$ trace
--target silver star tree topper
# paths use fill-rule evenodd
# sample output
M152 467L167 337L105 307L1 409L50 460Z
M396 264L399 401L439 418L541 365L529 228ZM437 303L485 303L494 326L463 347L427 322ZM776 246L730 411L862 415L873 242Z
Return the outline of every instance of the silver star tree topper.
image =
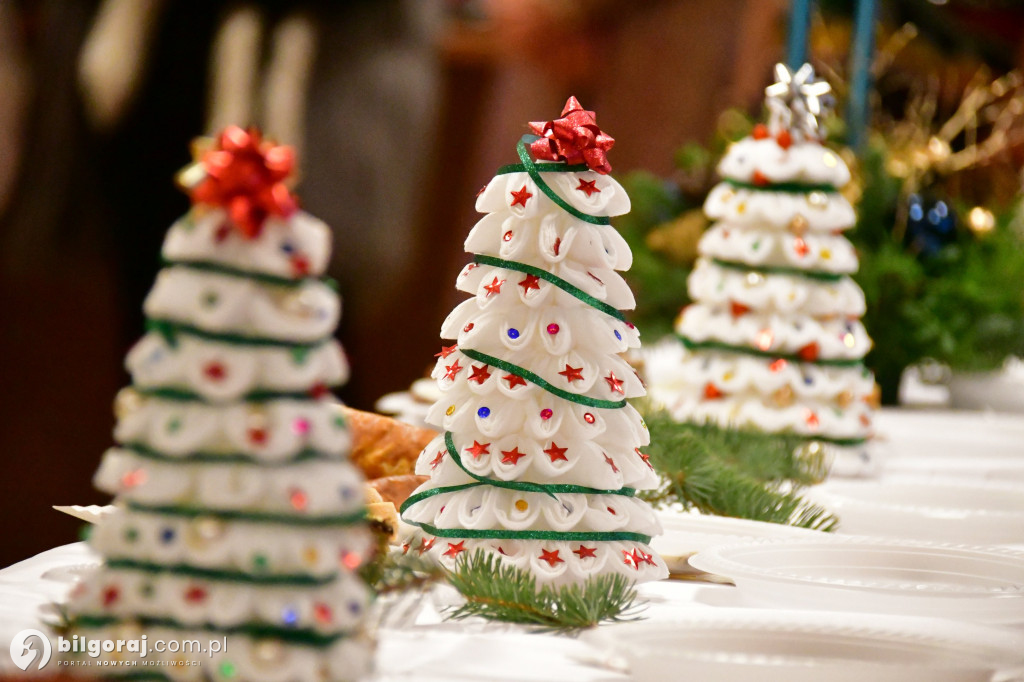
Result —
M785 129L800 133L806 138L819 138L823 137L820 119L832 108L831 86L825 80L815 80L813 65L804 63L795 73L785 64L779 63L774 66L776 82L766 88L766 101L770 114L769 126L776 132Z

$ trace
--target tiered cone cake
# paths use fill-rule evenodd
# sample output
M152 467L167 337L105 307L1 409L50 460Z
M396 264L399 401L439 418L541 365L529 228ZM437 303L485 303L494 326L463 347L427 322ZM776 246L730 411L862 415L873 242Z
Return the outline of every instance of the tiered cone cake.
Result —
M870 434L875 381L862 362L872 343L860 321L866 307L863 293L850 276L858 268L858 256L843 232L855 224L854 208L838 191L851 179L848 167L838 155L822 145L819 118L828 85L815 80L808 64L794 74L781 64L775 69L779 82L767 89L770 123L756 126L752 135L732 145L718 167L723 179L708 196L704 209L714 223L699 241L699 260L687 283L694 303L682 311L675 328L687 351L675 377L659 382L660 396L676 418L686 421L801 435L838 447L837 452L864 459L863 444Z
M655 487L659 480L640 449L650 441L642 418L625 399L644 395L643 384L620 354L639 345L639 334L620 311L635 307L631 291L616 270L629 269L632 253L608 219L628 212L630 203L621 185L606 174L610 169L605 154L614 141L598 128L593 116L571 97L559 120L530 124L537 137L526 136L518 147L521 164L503 167L477 197L477 209L485 214L468 236L465 247L475 258L458 277L457 288L472 295L449 315L442 326L442 337L456 342L442 348L433 375L443 393L427 418L444 432L422 452L416 472L432 476L403 506L403 518L423 531L406 545L406 550L434 556L450 568L479 548L535 575L538 585L581 583L591 576L618 573L638 582L666 577L665 563L648 546L650 536L661 531L651 507L634 496L635 490Z
M359 679L370 667L374 646L361 627L371 594L355 572L373 545L364 521L362 474L345 460L350 438L340 405L327 389L344 381L348 371L340 346L332 336L340 315L339 297L322 275L328 262L331 236L326 224L299 210L283 181L292 169L291 150L261 142L258 133L230 127L181 177L193 198L194 208L170 228L163 246L165 265L145 303L149 331L126 357L133 384L117 397L116 446L106 453L95 479L96 487L115 495L116 512L96 526L90 543L105 559L102 567L73 591L68 608L71 635L97 640L147 637L150 647L157 641L222 641L216 654L149 650L145 666L85 670L91 673L147 673L156 679L273 680L298 682ZM104 659L132 658L131 654L109 653Z

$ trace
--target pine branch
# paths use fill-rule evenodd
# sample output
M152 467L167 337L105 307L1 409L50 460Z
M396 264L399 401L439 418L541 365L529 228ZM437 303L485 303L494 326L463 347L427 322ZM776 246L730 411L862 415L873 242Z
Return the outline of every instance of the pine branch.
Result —
M360 576L377 595L422 588L444 579L444 573L436 564L419 557L395 551L377 551L369 562L360 567L359 572Z
M638 608L636 591L631 583L621 575L600 575L589 578L581 585L576 584L559 587L544 585L538 590L535 577L530 573L507 564L501 558L478 549L474 554L462 560L448 578L466 600L466 604L450 608L447 615L450 619L460 620L475 616L501 621L542 626L547 629L574 630L591 627L605 621L635 620Z
M645 419L651 434L650 462L662 477L662 485L655 491L642 494L643 498L655 505L664 505L679 502L686 508L716 515L770 522L826 531L834 530L839 521L824 509L803 500L798 493L801 486L821 481L826 471L825 453L821 450L810 452L805 440L798 437L722 429L715 426L677 423L662 410L648 410Z

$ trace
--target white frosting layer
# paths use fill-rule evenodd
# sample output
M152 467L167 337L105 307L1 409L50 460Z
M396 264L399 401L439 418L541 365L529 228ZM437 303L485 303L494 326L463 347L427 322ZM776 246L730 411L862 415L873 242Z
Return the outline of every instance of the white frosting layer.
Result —
M734 187L726 183L720 183L713 188L705 201L704 212L712 219L725 221L738 226L759 226L776 230L787 229L794 220L805 219L808 233L831 233L851 228L855 223L855 214L848 200L840 194L817 191L803 194Z
M755 349L769 353L798 354L813 343L818 351L803 359L827 359L854 360L862 358L871 348L871 341L860 321L855 319L819 319L808 317L792 317L773 313L751 312L734 317L729 305L707 305L699 303L685 307L676 325L676 331L694 342L715 341L735 346Z
M266 221L259 238L247 239L230 228L224 230L225 238L218 239L218 232L228 220L224 209L195 208L171 226L164 243L162 253L166 260L207 261L214 257L219 263L238 268L286 278L295 278L304 274L295 269L298 258L307 264L308 274L319 277L325 270L330 256L331 234L326 224L301 210L286 219L271 216Z
M144 304L147 317L193 325L207 332L240 334L296 342L316 341L330 334L337 325L340 314L339 296L327 285L317 280L309 280L298 286L275 286L242 277L199 271L179 266L173 266L161 270Z
M319 577L331 576L339 571L339 561L344 559L346 568L351 569L363 562L373 549L373 539L366 526L334 527L293 527L236 520L222 521L209 516L190 518L129 510L119 510L94 527L89 542L93 548L108 559L125 559L167 565L185 564L193 567L225 570L261 575L302 574Z
M864 293L853 280L845 277L837 281L818 280L791 274L768 273L751 277L749 272L720 265L701 257L688 278L688 292L693 299L711 305L728 305L735 303L760 312L777 312L785 315L820 317L835 315L842 317L861 317L865 311Z
M140 443L171 457L187 455L194 452L213 453L240 453L265 462L283 462L308 448L327 453L347 452L350 442L340 403L332 400L274 400L261 403L213 405L145 397L120 417L115 430L115 438L122 443Z
M97 488L118 496L118 500L157 506L181 505L219 511L272 513L298 519L354 514L363 507L362 475L352 466L341 461L308 460L274 468L245 464L218 465L169 463L142 457L127 449L111 448L105 454L94 479Z
M409 540L409 551L430 557L450 570L456 568L456 561L462 554L458 547L471 554L478 549L488 551L501 558L504 562L523 570L527 570L537 577L538 584L550 584L556 586L582 582L596 575L619 574L631 581L640 582L660 580L668 577L668 570L663 560L646 544L627 541L610 541L592 542L497 540L424 537L418 533ZM430 547L424 552L420 552L425 541Z
M221 653L203 653L201 659L194 655L150 650L144 660L173 682L197 682L210 679L226 665L235 670L234 680L264 680L268 682L304 682L319 681L353 682L364 678L372 671L375 644L368 636L358 634L340 640L325 648L287 645L263 638L255 639L242 635L228 635ZM191 630L151 627L144 630L150 644L158 639L166 642L192 640L205 644L214 638L224 643L224 635L199 629ZM129 622L75 632L91 639L126 640L141 638L142 631ZM202 665L170 665L177 661L191 660L202 660ZM67 657L96 662L85 654L63 654ZM111 654L103 654L103 660L110 660Z
M169 573L156 574L132 569L116 569L103 566L84 583L82 590L73 592L69 605L74 612L120 617L171 618L185 625L227 627L243 624L261 624L308 629L325 634L343 633L355 629L364 616L369 603L369 590L354 574L342 573L334 581L322 586L305 587L266 585L211 580ZM286 623L285 619L290 612L295 614L294 624ZM117 589L117 599L110 599L111 591ZM201 599L196 596L200 590L205 594Z
M761 266L774 267L791 267L837 274L847 274L855 272L858 266L858 257L852 244L841 235L807 233L802 238L790 233L752 227L742 228L723 222L714 225L705 232L697 246L701 255L727 261L744 263L754 268Z
M754 182L754 173L759 172L771 183L786 183L827 184L840 189L850 181L850 172L844 161L834 152L824 147L818 142L796 141L787 148L780 146L774 137L759 139L748 137L731 144L718 166L719 175L743 182Z
M279 347L234 346L182 334L176 335L176 346L171 346L161 333L151 332L140 339L127 356L126 365L135 386L143 388L171 388L187 390L211 401L237 401L253 391L301 392L314 385L334 386L346 382L349 369L339 344L334 339L308 350Z

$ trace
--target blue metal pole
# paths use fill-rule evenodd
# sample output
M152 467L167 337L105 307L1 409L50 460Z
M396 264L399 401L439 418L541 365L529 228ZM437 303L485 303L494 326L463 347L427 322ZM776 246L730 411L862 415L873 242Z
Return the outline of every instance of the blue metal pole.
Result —
M806 60L810 17L813 0L792 0L791 7L787 52L787 65L795 72Z
M858 0L856 8L853 42L849 64L850 80L850 90L847 115L847 121L850 132L849 145L856 151L860 152L865 141L869 115L869 90L871 86L871 75L870 70L874 47L874 31L876 11L876 0Z

